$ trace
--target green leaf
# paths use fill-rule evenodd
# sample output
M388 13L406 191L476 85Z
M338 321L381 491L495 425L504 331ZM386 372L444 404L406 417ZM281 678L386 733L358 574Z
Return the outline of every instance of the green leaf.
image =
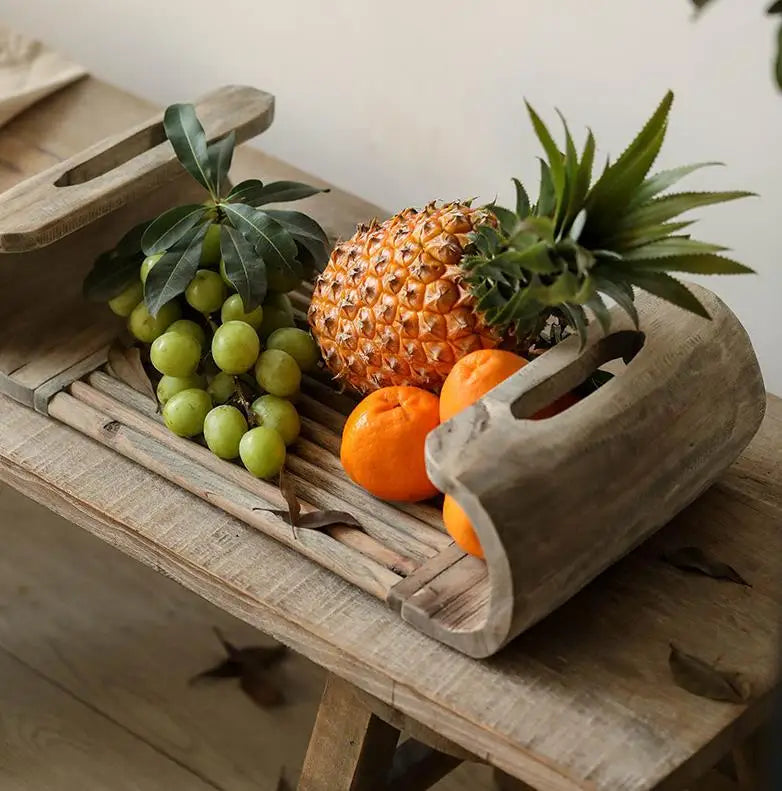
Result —
M203 241L208 225L204 224L187 232L178 245L164 254L150 271L145 282L144 295L145 303L149 313L155 316L161 307L183 293L198 269Z
M614 225L617 217L624 211L648 173L658 154L663 142L667 126L667 120L673 100L673 93L669 91L652 116L618 160L606 171L592 188L585 202L588 218L585 234L585 238L592 242L599 240Z
M597 290L616 302L616 304L628 314L635 325L636 329L639 327L639 316L633 300L633 294L631 286L628 294L626 288L621 285L616 283L609 279L597 275L594 279L595 286Z
M256 207L270 203L286 202L295 201L321 193L329 192L329 190L318 188L302 183L290 181L278 181L266 184L256 197L252 205Z
M589 130L587 139L581 161L579 165L575 188L571 205L571 211L581 210L589 190L591 183L596 144L594 136L591 130Z
M193 204L173 208L165 212L150 223L143 234L141 242L142 249L145 255L151 255L165 251L176 244L191 229L202 219L207 210L203 204Z
M694 221L680 221L667 223L631 228L615 233L609 241L614 251L624 253L631 249L670 237L673 234L694 224Z
M115 297L139 279L140 255L132 256L118 256L112 251L108 251L101 254L94 263L93 267L86 277L83 283L83 295L89 300L99 302L106 302Z
M262 181L258 179L248 179L240 182L232 188L225 200L234 203L240 203L253 206L255 201L262 192L264 185Z
M554 193L554 207L556 208L560 205L565 185L565 168L563 156L544 123L528 102L525 102L535 132L545 151L548 161Z
M688 236L669 236L634 248L624 253L622 258L627 261L642 260L666 257L674 255L687 255L695 253L716 253L724 251L729 248L692 239Z
M578 241L578 240L585 225L587 217L586 211L582 209L573 220L568 235L573 241Z
M688 175L702 168L723 165L723 163L715 162L703 162L662 171L644 181L634 195L629 204L629 208L634 208L643 204L670 187Z
M532 215L523 221L522 226L522 231L528 231L533 233L539 238L553 244L554 240L554 224L553 219L548 216L536 216Z
M207 139L203 128L196 115L195 109L192 104L173 104L166 109L163 122L166 135L183 167L214 197L216 196L216 186L210 178L210 167L207 151Z
M224 204L220 206L235 228L245 235L263 259L267 268L274 268L280 271L290 271L296 268L296 246L293 238L279 222L264 212L242 204Z
M604 334L609 334L611 325L611 316L607 307L599 294L596 291L584 304L590 309L600 324Z
M557 110L563 124L566 141L566 149L564 165L565 169L565 179L561 203L557 210L557 234L561 235L569 229L575 215L581 207L576 205L576 186L579 167L578 154L566 120L561 112Z
M481 253L486 256L494 255L500 247L500 238L495 228L489 225L483 225L476 228L471 235L472 242Z
M489 263L502 267L508 267L503 271L520 280L524 270L538 274L549 274L557 271L549 256L549 245L543 240L523 250L508 250L491 259Z
M579 336L581 350L585 347L588 336L588 321L584 310L581 305L576 305L564 304L559 307L570 325L576 330Z
M227 179L231 164L236 140L236 135L235 131L231 131L227 136L211 144L207 148L207 154L209 162L209 168L212 182L215 186L215 190L218 196L221 194L221 190Z
M145 231L151 220L146 220L130 229L119 241L113 251L120 257L125 257L142 254L142 238Z
M637 227L662 223L699 207L723 203L756 195L746 191L726 191L724 192L688 192L671 194L653 200L625 214L618 223L618 228Z
M558 306L564 303L576 301L576 297L580 293L582 285L577 276L567 270L560 275L549 285L545 285L538 282L532 288L533 296L541 303L548 306Z
M304 213L287 210L277 210L269 209L264 212L277 221L288 231L295 241L309 251L318 269L322 269L329 256L329 241L326 233L316 221Z
M262 303L266 295L267 287L267 279L265 262L241 232L234 228L225 224L221 226L220 239L220 248L226 276L241 297L245 312L249 312Z
M690 290L683 284L664 272L650 272L628 268L623 274L627 281L652 294L683 309L705 318L711 319L706 309Z
M525 288L517 291L497 313L493 320L494 324L501 327L506 326L526 313L525 309L529 306L533 306L533 313L539 310L539 303L535 300L531 288Z
M534 213L540 217L553 215L556 207L556 194L552 178L550 169L546 162L540 159L541 170L540 187L539 191L538 202Z
M633 260L628 268L634 271L657 272L684 272L692 274L753 274L753 270L734 260L711 253L694 253L692 254L674 255L666 257Z
M767 9L766 13L769 15L773 15L778 14L782 15L782 0L777 0Z
M782 25L780 27L777 38L777 51L774 71L777 84L780 89L782 89Z
M514 184L516 195L516 213L520 219L524 219L530 214L531 206L528 195L521 181L514 177L512 180Z
M500 224L501 229L506 236L512 236L519 226L519 218L515 213L499 205L491 205L487 207L497 218Z

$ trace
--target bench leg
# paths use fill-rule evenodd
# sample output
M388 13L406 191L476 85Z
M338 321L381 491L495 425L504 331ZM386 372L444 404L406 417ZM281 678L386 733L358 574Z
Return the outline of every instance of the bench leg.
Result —
M329 674L326 683L298 785L298 791L375 791L384 788L393 760L399 735L399 731L376 716L353 691L351 684Z

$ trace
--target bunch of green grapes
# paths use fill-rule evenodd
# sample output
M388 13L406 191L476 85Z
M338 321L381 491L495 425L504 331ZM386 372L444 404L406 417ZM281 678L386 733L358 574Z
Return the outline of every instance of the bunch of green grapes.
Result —
M277 474L285 463L286 447L297 439L300 429L299 416L293 403L298 393L303 372L311 370L318 362L317 344L308 332L295 328L292 307L286 293L269 291L263 304L247 313L241 298L228 280L220 257L219 228L207 233L198 270L184 292L184 302L175 299L163 306L153 318L143 302L143 283L160 256L149 256L141 263L140 279L108 303L115 313L127 317L129 330L138 341L148 345L151 364L161 376L156 388L166 426L178 436L194 438L202 436L209 449L221 459L239 459L254 476L267 479Z

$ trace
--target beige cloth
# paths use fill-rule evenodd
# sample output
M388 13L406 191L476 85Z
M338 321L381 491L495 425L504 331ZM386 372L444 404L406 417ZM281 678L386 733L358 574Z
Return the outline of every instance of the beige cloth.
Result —
M10 119L44 97L85 75L87 70L77 64L70 61L39 42L26 37L0 25L0 127Z

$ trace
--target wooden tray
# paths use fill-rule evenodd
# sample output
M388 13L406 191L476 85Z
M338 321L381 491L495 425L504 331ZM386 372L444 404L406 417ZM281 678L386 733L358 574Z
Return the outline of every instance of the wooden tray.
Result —
M255 479L239 466L218 459L200 444L171 435L162 424L154 402L105 373L106 348L123 324L103 306L87 305L80 296L81 281L97 252L110 246L131 225L200 193L188 178L177 179L171 148L154 134L159 118L18 186L0 198L0 249L20 251L0 258L0 391L69 425L269 535L382 600L421 631L474 657L486 657L561 604L608 566L654 532L702 492L735 459L757 430L763 415L766 394L749 338L734 315L710 292L696 289L714 318L710 323L649 298L639 298L641 334L616 313L612 335L604 337L594 329L583 352L573 338L545 354L430 436L427 448L429 472L438 487L455 496L473 520L486 553L487 562L462 554L444 532L438 503L394 505L376 500L345 478L338 457L341 427L355 400L336 391L323 374L304 378L301 400L302 436L290 450L287 468L306 509L325 508L350 511L364 527L334 526L323 532L296 530L268 510L285 508L277 486ZM266 128L272 120L272 97L249 88L221 89L197 105L210 139L235 128L241 139ZM524 419L586 379L599 365L621 360L618 376L564 413L541 422ZM298 320L304 323L311 287L292 294ZM56 181L74 186L52 188Z

